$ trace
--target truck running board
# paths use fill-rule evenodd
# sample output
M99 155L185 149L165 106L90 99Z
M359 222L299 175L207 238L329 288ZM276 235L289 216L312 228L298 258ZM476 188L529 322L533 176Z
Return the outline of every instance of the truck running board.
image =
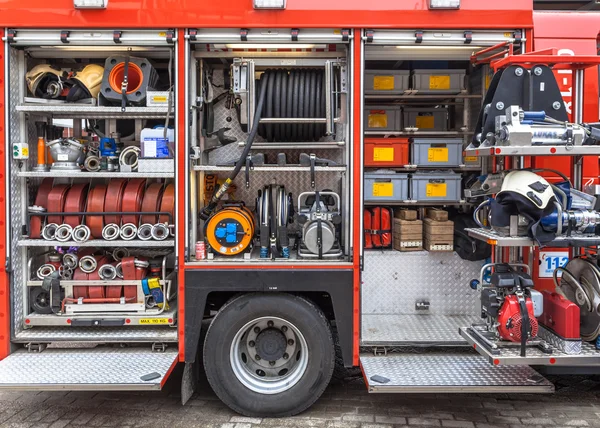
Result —
M177 347L170 347L162 352L153 351L148 344L148 347L130 348L113 348L103 347L83 349L46 349L41 352L30 352L24 349L17 351L0 362L0 389L47 390L160 390L177 363L178 353Z
M555 386L528 366L500 367L491 366L477 354L392 354L383 356L361 355L360 362L364 378L370 393L534 393L552 393Z

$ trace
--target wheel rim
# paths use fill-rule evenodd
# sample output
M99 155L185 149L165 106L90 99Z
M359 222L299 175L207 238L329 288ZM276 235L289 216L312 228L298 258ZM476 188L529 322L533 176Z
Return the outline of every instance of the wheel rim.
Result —
M308 347L305 339L301 332L291 323L283 319L275 317L262 317L250 321L237 332L232 342L230 350L230 361L233 372L239 381L250 390L263 394L275 394L283 392L291 388L298 383L308 368Z

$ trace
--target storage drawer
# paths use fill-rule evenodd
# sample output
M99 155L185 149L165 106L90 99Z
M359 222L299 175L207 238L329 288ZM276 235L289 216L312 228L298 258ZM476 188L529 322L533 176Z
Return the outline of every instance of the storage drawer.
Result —
M405 138L365 138L365 148L364 167L402 167L409 163L409 140Z
M411 180L411 199L416 201L433 202L455 202L461 200L461 175L454 173L442 173L438 172L426 173L421 173L417 172L412 175Z
M412 151L411 164L419 166L446 167L454 167L462 164L463 139L414 139L412 143Z
M412 89L420 93L445 94L457 94L465 90L465 76L466 74L464 70L442 70L421 69L412 71L411 82Z
M400 202L408 199L408 174L387 173L367 173L364 177L364 198L365 202Z
M365 87L365 94L373 95L374 94L402 94L409 89L409 84L410 72L403 70L366 70L365 73L364 83Z
M448 110L445 108L429 108L405 107L403 110L403 128L417 128L424 131L447 131L448 119Z
M366 106L364 112L364 129L367 131L399 131L402 129L401 116L401 111L399 106Z

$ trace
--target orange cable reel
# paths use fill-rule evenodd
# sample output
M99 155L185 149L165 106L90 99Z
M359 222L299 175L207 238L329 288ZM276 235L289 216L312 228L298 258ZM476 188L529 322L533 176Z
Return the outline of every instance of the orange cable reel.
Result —
M205 228L205 235L209 245L216 252L222 255L231 256L240 254L247 250L250 246L255 233L256 225L254 217L251 211L245 205L240 204L235 206L229 206L225 207L213 215L207 220Z

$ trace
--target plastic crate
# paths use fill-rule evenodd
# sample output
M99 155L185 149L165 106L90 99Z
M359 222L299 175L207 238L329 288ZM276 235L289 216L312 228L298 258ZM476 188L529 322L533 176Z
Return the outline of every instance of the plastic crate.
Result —
M436 172L431 173L423 172L418 172L411 175L411 199L416 201L431 202L456 202L461 200L461 175L451 172Z
M405 107L403 110L403 124L404 128L417 128L424 131L447 131L448 126L448 110L445 108L433 108L411 107Z
M366 138L364 142L365 146L364 167L403 167L409 163L409 140L406 138Z
M364 129L367 131L400 131L402 128L401 111L399 106L394 106L377 105L373 106L366 106L364 112Z
M462 154L463 150L463 139L414 139L412 142L412 152L411 163L418 166L437 167L455 167L461 165L463 160Z
M364 176L364 202L400 202L408 199L409 193L409 184L408 174L388 173L366 173Z
M445 70L421 69L413 70L411 77L411 88L419 93L440 94L458 94L465 90L465 78L466 74L464 70L449 69Z
M410 72L405 70L366 70L364 79L365 93L370 95L379 94L402 94L409 89L409 84Z

